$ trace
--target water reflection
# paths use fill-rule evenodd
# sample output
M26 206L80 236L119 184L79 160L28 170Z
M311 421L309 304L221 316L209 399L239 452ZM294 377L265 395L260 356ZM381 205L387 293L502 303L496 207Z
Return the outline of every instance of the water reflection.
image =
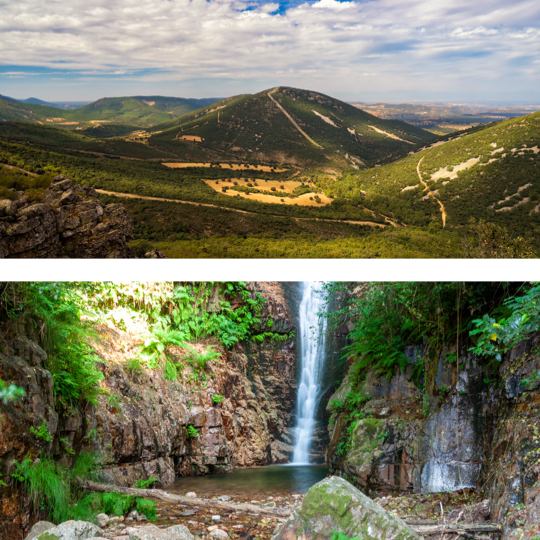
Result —
M210 475L194 477L181 477L166 489L172 493L184 494L194 490L199 497L210 497L218 495L242 496L263 494L267 495L274 495L292 493L305 493L310 487L324 478L327 473L327 467L316 465L289 465L285 466L273 465L271 466L236 470L229 474Z

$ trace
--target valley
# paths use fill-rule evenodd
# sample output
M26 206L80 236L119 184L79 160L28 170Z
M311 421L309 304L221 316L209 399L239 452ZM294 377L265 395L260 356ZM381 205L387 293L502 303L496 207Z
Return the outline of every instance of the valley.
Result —
M253 95L242 95L207 103L154 97L104 100L52 116L48 120L66 120L67 124L37 121L6 120L0 123L0 164L17 168L21 174L61 173L126 206L135 224L132 248L155 246L168 256L212 257L228 255L214 249L223 240L228 252L241 256L332 257L483 257L485 235L496 235L490 257L530 256L540 248L540 113L487 123L440 137L400 120L379 118L349 104L315 92L279 86ZM205 228L198 227L188 206L198 204L213 216ZM89 115L101 110L102 120L88 117L91 128L74 129L69 115ZM139 116L137 128L132 116L148 107L158 108L168 119L154 124L154 116ZM2 175L5 189L18 185L12 170ZM19 110L30 105L0 100L0 106ZM51 113L45 106L31 104L34 117ZM267 229L260 224L276 220L287 225ZM239 217L226 224L220 216L232 215ZM432 247L426 249L426 238L431 238ZM179 116L171 119L171 106Z

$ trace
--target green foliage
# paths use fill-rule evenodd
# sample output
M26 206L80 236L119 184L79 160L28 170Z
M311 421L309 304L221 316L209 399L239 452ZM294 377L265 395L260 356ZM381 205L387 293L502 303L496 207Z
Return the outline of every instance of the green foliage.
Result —
M51 174L44 174L40 176L32 176L26 173L6 168L0 166L0 199L8 199L15 200L18 196L17 191L24 191L30 201L42 200L45 196L46 188L50 185L53 175Z
M187 428L188 435L190 438L194 438L199 436L199 432L194 426L190 425Z
M30 428L30 432L34 434L37 438L42 440L46 442L50 442L52 439L52 437L49 432L46 423L44 419L39 429L35 429L32 425Z
M159 326L155 326L151 331L151 336L145 340L144 345L141 347L140 358L150 369L156 368L158 364L165 360L166 348L172 346L185 346L185 341L188 336L185 331L172 328L163 328Z
M532 244L532 239L527 240L521 236L517 236L506 228L496 224L487 222L482 219L477 222L473 217L469 222L469 232L470 236L463 238L462 243L466 258L487 258L491 259L506 258L539 258L538 252Z
M502 361L502 355L513 347L519 341L538 329L540 321L540 285L534 283L523 296L509 298L503 303L510 315L497 319L493 315L485 314L482 318L472 321L476 328L469 333L476 341L476 345L470 349L476 354L493 357L498 361Z
M331 540L362 540L360 539L355 537L353 538L349 538L345 533L332 530L333 531L330 531L332 534Z
M141 498L137 498L136 503L136 507L139 514L144 514L148 520L153 521L157 521L156 510L156 503L152 500Z
M20 482L36 508L45 511L51 520L58 523L71 519L80 514L81 509L76 506L84 496L77 486L77 478L91 478L97 466L96 456L89 454L81 454L76 459L72 468L63 467L53 460L47 458L43 458L33 461L29 458L25 458L21 463L15 462L12 476L14 480Z
M540 383L540 370L537 370L532 373L530 377L525 379L522 379L520 383L523 386L527 389L538 383Z
M18 386L13 384L9 385L0 379L0 399L6 404L10 401L17 401L23 398L26 394L25 390Z
M159 480L150 476L151 477L145 480L141 479L137 480L134 486L135 488L142 489L146 489L156 482L160 481Z
M219 352L216 351L211 348L206 349L203 353L199 352L188 344L185 344L184 347L188 349L190 352L186 359L189 364L193 366L197 370L204 370L207 363L211 361L215 361L221 356Z
M329 401L328 405L334 410L336 411L340 411L344 406L344 401L342 400L331 400L333 401Z
M213 394L212 396L212 400L213 402L218 404L223 402L225 396L217 394Z
M96 367L95 354L88 344L88 340L93 334L90 326L82 320L83 311L80 294L82 286L74 282L57 283L52 282L7 283L0 291L0 305L10 319L28 320L33 324L43 347L48 354L46 366L53 376L55 398L58 405L65 407L75 407L81 400L97 404L97 396L102 393L98 383L103 379L103 375Z
M124 365L125 369L130 373L133 375L142 373L143 371L143 367L141 362L139 358L135 357L128 360Z
M103 513L111 515L122 516L128 513L135 503L136 497L127 495L120 494L115 492L103 493L101 501Z

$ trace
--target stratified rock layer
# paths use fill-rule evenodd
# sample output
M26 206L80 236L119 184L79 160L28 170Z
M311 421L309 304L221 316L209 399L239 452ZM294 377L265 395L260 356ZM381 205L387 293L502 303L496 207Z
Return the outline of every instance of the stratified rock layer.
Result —
M131 237L133 229L133 222L122 205L118 204L102 205L99 201L97 192L89 186L76 185L63 174L54 178L42 201L30 203L24 192L19 192L19 198L13 201L6 199L0 201L0 258L134 258L133 254L126 244Z

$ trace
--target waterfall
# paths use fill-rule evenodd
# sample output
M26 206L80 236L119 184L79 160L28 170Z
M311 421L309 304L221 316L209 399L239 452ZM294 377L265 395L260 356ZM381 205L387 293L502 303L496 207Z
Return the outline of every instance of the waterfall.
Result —
M299 313L301 363L301 375L297 401L297 425L295 430L296 440L292 462L294 464L309 464L309 454L315 421L315 414L320 397L319 393L324 364L326 319L323 319L320 328L318 313L322 312L325 308L324 296L322 292L316 290L322 288L323 282L302 282L302 298Z

